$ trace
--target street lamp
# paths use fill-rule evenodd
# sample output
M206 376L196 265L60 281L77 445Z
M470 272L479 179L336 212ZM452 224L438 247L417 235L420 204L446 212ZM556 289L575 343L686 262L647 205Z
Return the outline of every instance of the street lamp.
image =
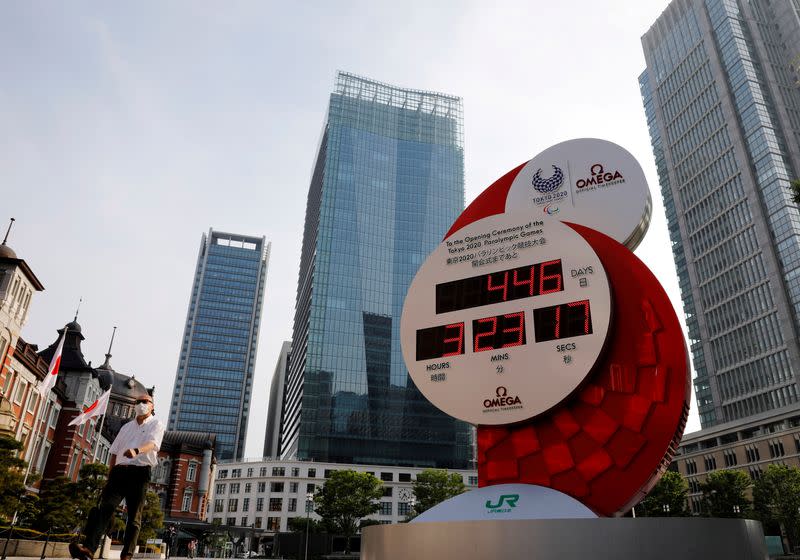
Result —
M310 512L311 508L309 502L313 503L314 494L310 492L306 494L306 521L307 519L306 528L305 543L304 560L307 560L308 544L309 534Z
M662 509L665 514L669 514L670 510L670 505L668 504L663 504Z

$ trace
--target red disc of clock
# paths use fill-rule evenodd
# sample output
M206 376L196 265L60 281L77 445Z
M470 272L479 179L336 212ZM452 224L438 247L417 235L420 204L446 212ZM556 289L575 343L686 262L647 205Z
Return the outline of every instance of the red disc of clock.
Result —
M688 414L690 399L689 367L681 328L668 296L650 270L625 247L604 234L579 225L570 224L592 246L603 263L612 289L614 322L605 354L589 375L584 385L554 409L523 423L507 426L478 426L478 470L480 486L516 482L544 485L571 495L601 515L613 515L626 511L642 499L668 465L680 441Z

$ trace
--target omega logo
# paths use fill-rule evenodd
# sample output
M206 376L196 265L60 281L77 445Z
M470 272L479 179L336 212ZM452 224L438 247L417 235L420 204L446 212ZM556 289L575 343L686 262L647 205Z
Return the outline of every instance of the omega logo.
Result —
M515 408L522 408L522 404L519 396L508 396L508 392L507 388L503 386L496 387L496 398L490 399L486 399L482 402L485 409L491 409L501 407L510 407L516 404Z

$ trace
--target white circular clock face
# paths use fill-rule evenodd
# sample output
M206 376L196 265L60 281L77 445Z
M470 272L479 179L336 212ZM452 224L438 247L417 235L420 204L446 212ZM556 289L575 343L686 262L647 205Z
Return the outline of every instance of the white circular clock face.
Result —
M603 266L591 246L572 228L552 218L536 218L527 212L492 216L470 224L441 243L420 268L407 293L401 320L401 342L404 361L415 384L434 405L452 416L476 424L506 424L525 420L548 410L570 395L584 380L600 356L609 330L611 307L610 287Z
M525 164L514 179L506 199L506 211L513 212L528 208L533 215L547 215L568 222L578 223L597 230L612 237L632 250L639 244L648 229L652 208L650 193L642 168L633 156L623 148L609 141L589 138L582 138L563 142L550 147Z

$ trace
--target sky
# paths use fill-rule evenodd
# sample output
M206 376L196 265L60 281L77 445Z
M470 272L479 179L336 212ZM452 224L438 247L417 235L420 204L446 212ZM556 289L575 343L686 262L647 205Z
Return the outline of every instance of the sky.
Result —
M467 204L500 176L555 143L578 137L604 138L623 146L641 162L653 194L653 217L649 232L636 253L660 279L679 313L683 314L659 187L637 80L645 65L640 39L668 4L667 0L594 0L499 2L462 1L218 2L189 1L118 3L94 2L59 3L38 1L0 2L0 223L17 218L8 244L30 265L47 289L35 297L23 338L44 348L57 338L56 330L73 318L80 297L84 355L96 365L102 363L114 326L118 326L111 364L155 389L156 409L166 420L201 234L210 228L266 237L272 244L246 449L247 457L262 456L268 391L282 341L291 338L306 198L315 154L337 70L343 70L403 87L443 92L463 97ZM699 429L694 401L687 432Z

